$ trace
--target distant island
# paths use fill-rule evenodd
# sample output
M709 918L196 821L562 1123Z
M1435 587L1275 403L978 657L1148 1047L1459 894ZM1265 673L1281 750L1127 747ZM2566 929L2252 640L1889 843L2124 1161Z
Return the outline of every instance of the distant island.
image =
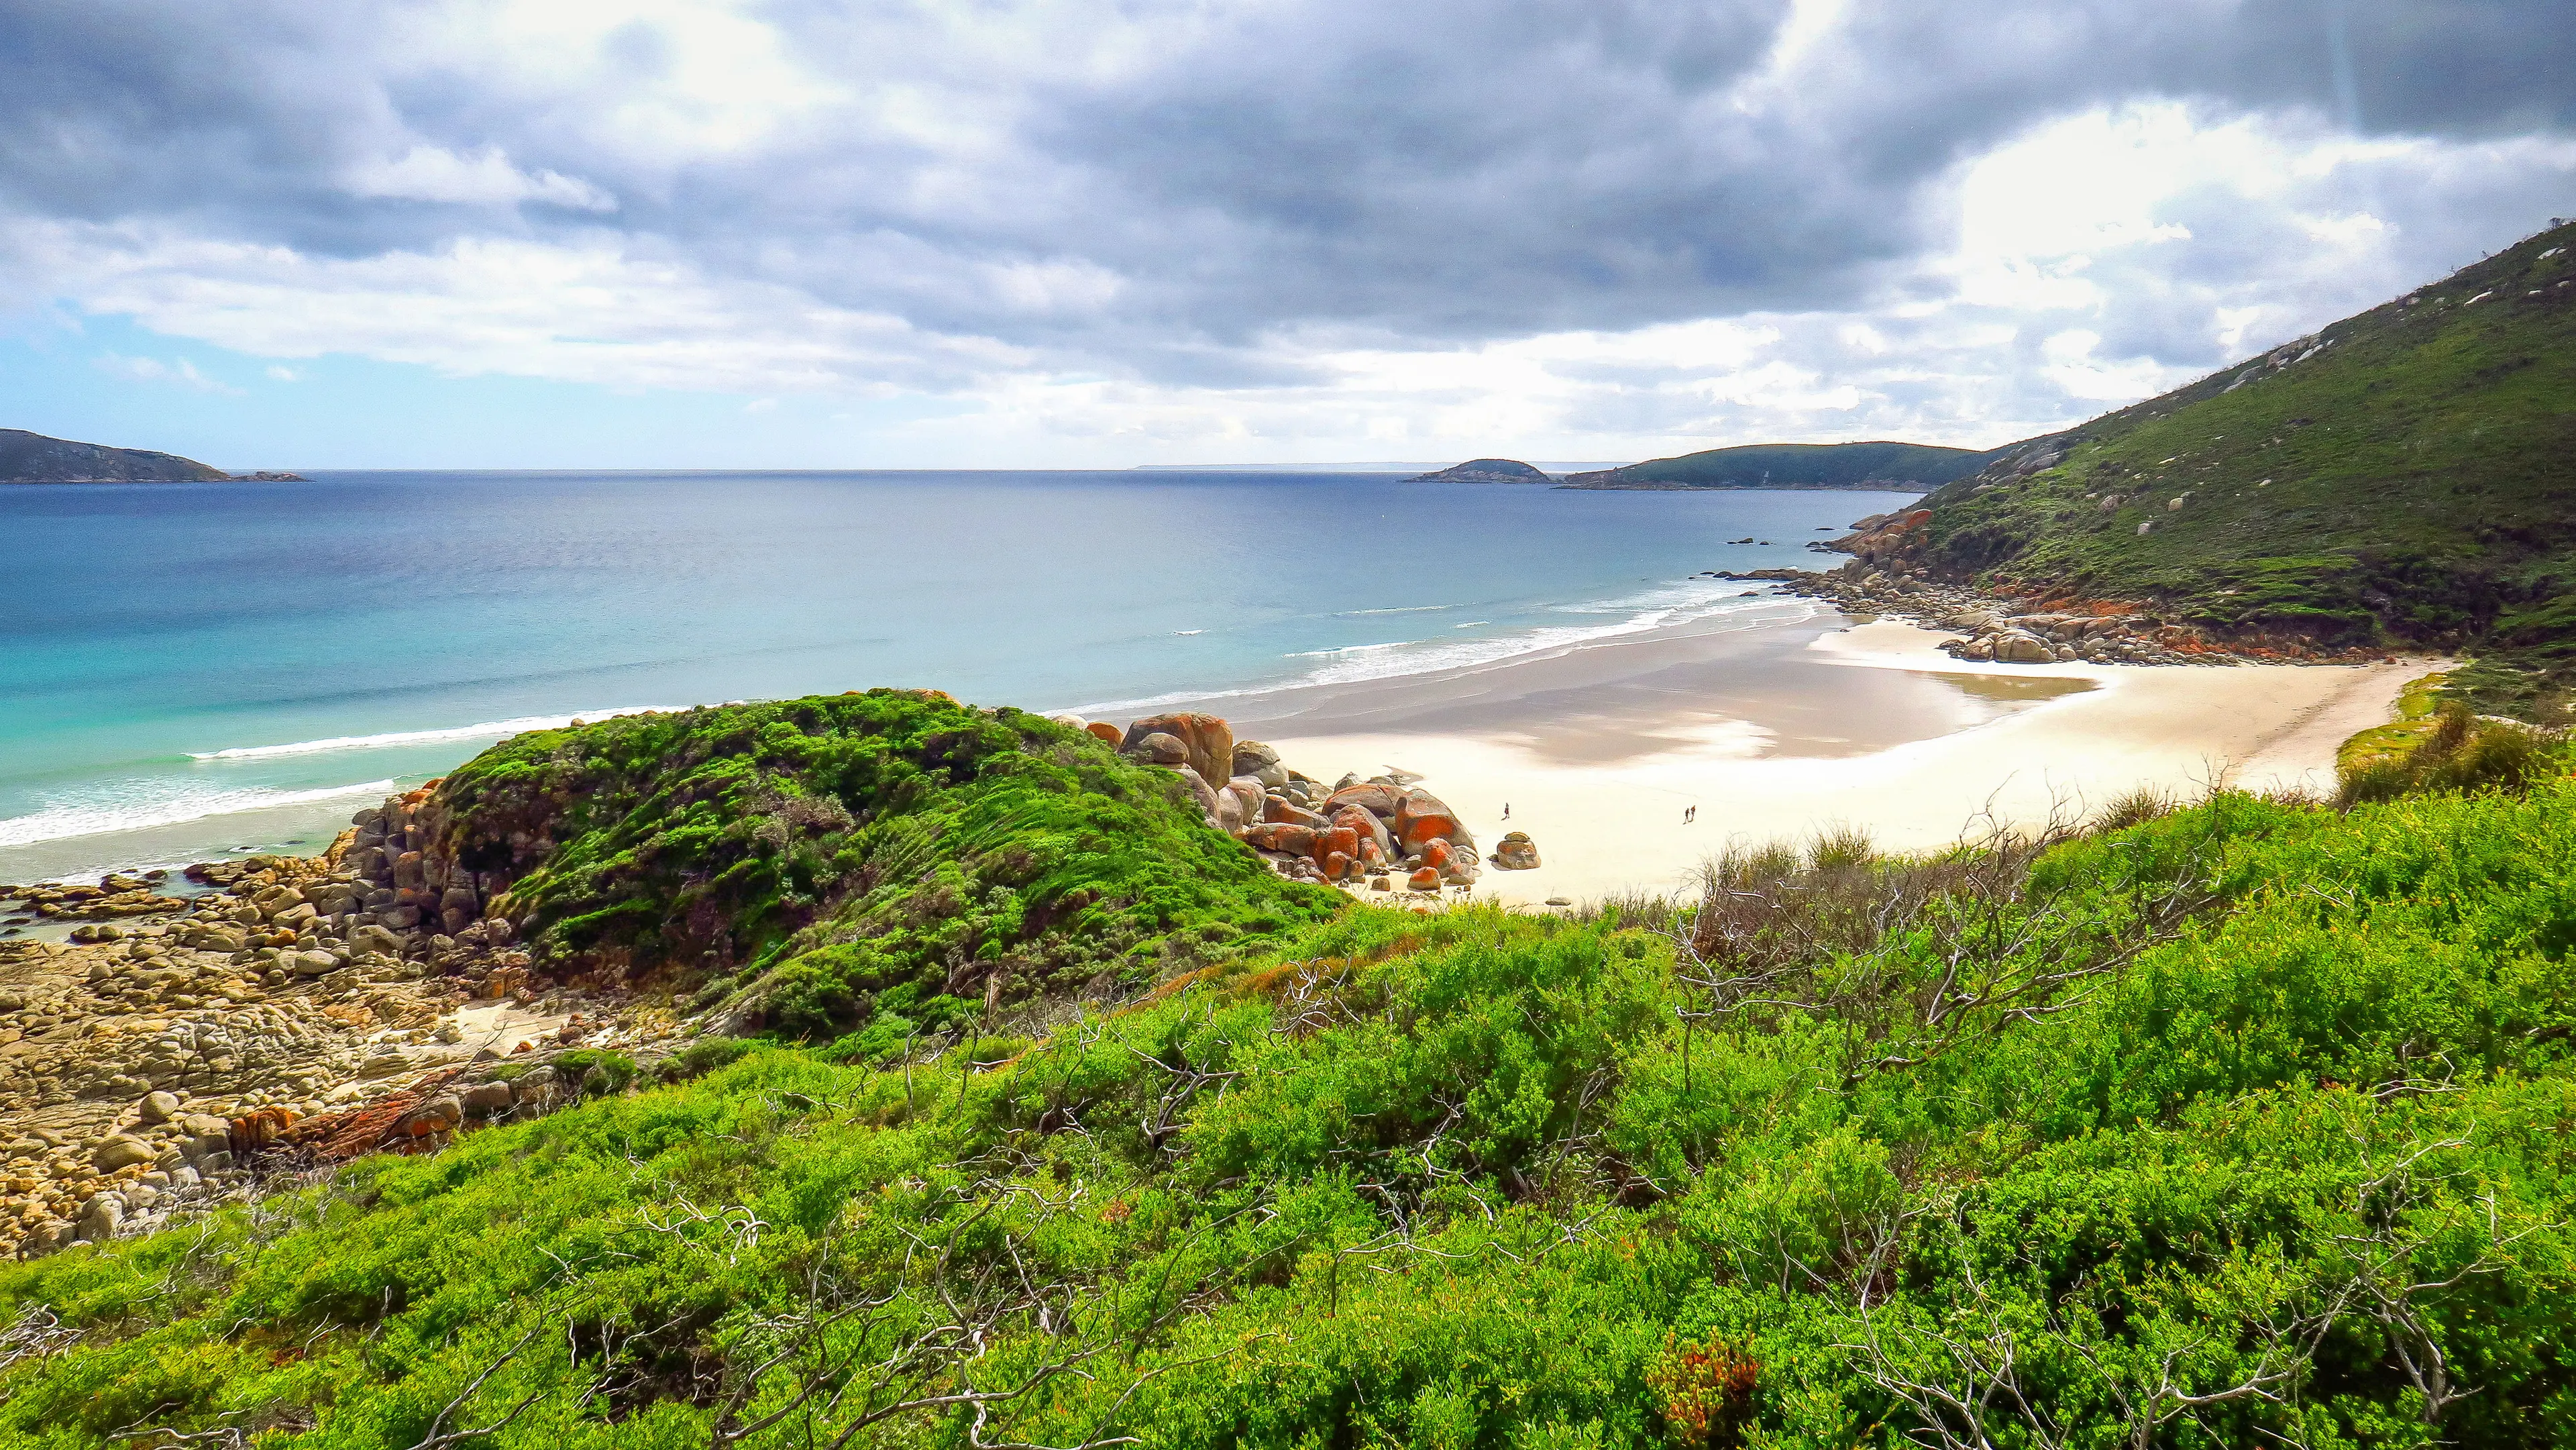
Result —
M1485 458L1472 460L1444 469L1419 475L1406 481L1428 481L1544 485L1553 482L1552 476L1528 463L1508 459Z
M167 453L76 442L14 429L0 429L0 484L226 482L232 481L299 482L308 481L291 473L264 471L236 476L194 460Z
M1950 447L1886 441L1835 444L1765 444L1722 448L1567 476L1559 486L1574 489L1645 490L1755 488L1792 489L1932 488L1975 473L2002 455L2003 449L1978 452Z

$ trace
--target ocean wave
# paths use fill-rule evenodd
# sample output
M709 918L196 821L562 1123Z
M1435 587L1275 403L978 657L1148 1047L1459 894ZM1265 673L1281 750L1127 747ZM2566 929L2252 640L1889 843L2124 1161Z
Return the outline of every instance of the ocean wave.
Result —
M340 737L261 746L237 747L203 753L189 752L191 760L242 760L329 753L341 751L456 742L485 737L503 737L533 730L563 728L576 719L593 720L678 709L670 706L637 706L595 711L578 711L560 715L530 716L463 726Z
M1456 603L1432 606L1393 607L1344 611L1337 612L1334 617L1349 618L1429 612L1442 612L1462 607Z
M1396 655L1383 648L1315 668L1302 677L1270 688L1344 684L1490 666L1532 656L1573 649L1731 613L1754 614L1754 608L1727 608L1729 602L1741 601L1748 606L1783 604L1777 597L1739 594L1639 610L1611 622L1595 625L1547 626L1478 639L1425 641ZM1799 600L1798 615L1811 614L1814 610Z
M1400 641L1292 653L1283 658L1326 661L1293 678L1231 689L1174 691L1146 698L1100 702L1076 707L1084 715L1145 712L1178 704L1210 703L1311 686L1345 684L1480 667L1730 615L1744 615L1744 628L1768 620L1793 622L1818 616L1824 607L1806 599L1775 594L1734 581L1683 581L1617 597L1550 607L1548 613L1618 616L1600 623L1539 626L1480 638Z
M1289 653L1283 658L1329 658L1406 648L1419 642L1413 641L1396 641Z
M228 790L198 789L148 800L50 807L28 815L0 820L0 847L22 846L51 841L168 826L219 816L280 807L315 804L337 799L391 794L398 787L392 778L340 786L302 790L247 788Z

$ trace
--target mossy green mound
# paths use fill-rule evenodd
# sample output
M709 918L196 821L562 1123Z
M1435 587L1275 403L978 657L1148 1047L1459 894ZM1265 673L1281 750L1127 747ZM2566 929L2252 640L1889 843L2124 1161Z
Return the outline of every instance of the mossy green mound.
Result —
M2481 662L2451 683L2482 708L2553 714L2576 669L2576 252L2576 224L2545 232L2415 293L2166 395L2058 434L2063 460L2030 476L1965 478L1931 494L1930 557L1948 573L2028 590L2157 601L2215 630L2299 634L2327 643L2476 650Z
M1339 893L1282 880L1248 849L1210 826L1175 774L1127 761L1088 734L1015 709L978 710L932 692L885 690L625 718L515 736L448 776L432 802L436 852L507 883L506 906L534 951L555 969L672 978L718 997L749 985L765 1026L808 1037L874 1025L881 1040L946 1026L973 1010L1108 977L1123 988L1249 949L1339 908Z
M381 1450L1020 1445L1654 1447L2554 1445L2576 1424L2576 888L2576 791L2561 762L2526 794L2415 797L2351 811L2227 796L2075 840L1906 861L1843 849L1739 855L1702 906L1566 921L1462 909L1427 918L1363 906L1121 1012L1088 1014L1039 1040L969 1040L878 1070L777 1046L707 1052L699 1081L618 1090L550 1118L473 1133L436 1157L363 1161L335 1181L162 1235L0 1268L0 1443L80 1450L209 1443Z

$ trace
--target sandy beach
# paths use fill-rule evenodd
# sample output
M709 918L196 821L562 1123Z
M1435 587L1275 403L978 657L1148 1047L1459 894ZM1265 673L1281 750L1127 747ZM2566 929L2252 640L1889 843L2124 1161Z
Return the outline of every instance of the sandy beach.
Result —
M1240 724L1314 777L1408 769L1461 812L1487 842L1515 827L1533 835L1545 864L1530 872L1487 871L1475 895L1517 903L1672 889L1730 841L1800 840L1831 824L1862 827L1885 849L1934 849L1998 823L2044 820L2052 810L2089 811L2142 785L2188 797L2218 784L2264 791L2332 789L2334 750L2350 734L2389 719L2402 684L2442 663L2415 659L2358 666L2165 667L1965 664L1938 652L1941 633L1889 621L1847 625L1831 617L1703 638L1662 638L1489 667L1472 680L1393 680L1327 700L1288 696L1240 713Z

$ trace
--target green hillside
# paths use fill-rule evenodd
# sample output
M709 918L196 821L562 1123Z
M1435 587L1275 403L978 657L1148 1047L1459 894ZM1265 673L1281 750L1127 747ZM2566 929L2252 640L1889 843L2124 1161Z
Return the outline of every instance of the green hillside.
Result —
M1562 486L1587 489L1685 488L1855 488L1873 486L1930 488L1977 471L1999 455L1932 445L1879 441L1836 444L1775 444L1732 447L1643 462L1615 469L1570 475Z
M1938 571L2030 592L2150 600L2220 632L2294 634L2322 642L2475 650L2480 662L2454 682L2488 707L2563 709L2576 630L2576 270L2576 224L2538 235L2433 285L2168 394L2017 449L2003 462L1933 493L1927 559Z
M1102 976L1130 987L1258 945L1285 928L1331 914L1340 894L1277 877L1258 856L1210 827L1174 772L1132 763L1086 733L1016 709L979 710L932 691L886 690L626 717L512 737L451 774L423 808L432 874L472 873L504 907L542 967L563 978L598 972L669 986L790 1035L830 1034L871 1025L887 1041Z
M2560 761L2530 793L2400 799L2351 811L2230 796L2051 843L2000 842L1933 860L1876 860L1848 839L1721 862L1701 902L1638 903L1583 919L1355 907L1252 959L1200 971L1118 1011L1062 1012L1043 1036L968 1031L878 1068L867 1055L708 1039L645 1075L596 1053L571 1108L463 1135L434 1156L373 1158L181 1228L0 1268L0 1445L58 1450L591 1450L595 1447L1536 1447L2545 1446L2576 1431L2576 975L2576 790Z
M13 429L0 429L0 484L53 483L230 481L232 475L193 460L162 452L80 443Z

